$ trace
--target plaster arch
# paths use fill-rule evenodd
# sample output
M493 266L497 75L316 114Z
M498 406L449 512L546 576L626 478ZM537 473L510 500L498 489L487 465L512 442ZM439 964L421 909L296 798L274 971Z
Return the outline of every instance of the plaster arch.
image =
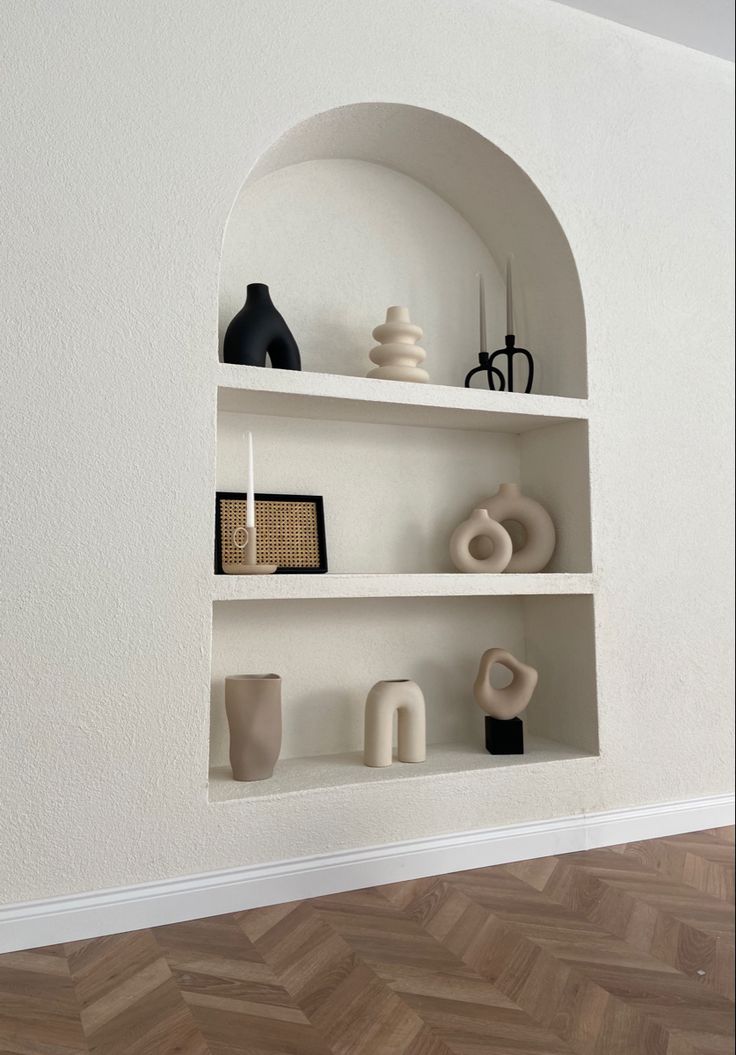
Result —
M477 271L486 274L489 350L501 347L506 330L503 298L506 258L513 255L516 342L532 350L537 368L534 392L579 397L587 397L585 312L577 268L567 237L542 192L516 162L481 134L453 118L433 110L398 103L361 102L320 112L292 126L261 154L242 185L225 228L220 277L220 343L229 319L242 305L248 281L266 281L303 349L303 369L350 374L365 373L371 330L388 304L408 302L413 316L424 329L432 382L461 385L465 372L478 361Z

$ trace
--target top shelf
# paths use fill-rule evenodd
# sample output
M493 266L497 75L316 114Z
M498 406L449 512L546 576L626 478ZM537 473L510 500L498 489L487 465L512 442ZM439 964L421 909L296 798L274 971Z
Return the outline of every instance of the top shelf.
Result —
M494 392L477 389L381 380L372 378L223 364L217 364L218 407L221 411L318 419L506 432L518 434L554 424L588 419L587 400L533 394Z

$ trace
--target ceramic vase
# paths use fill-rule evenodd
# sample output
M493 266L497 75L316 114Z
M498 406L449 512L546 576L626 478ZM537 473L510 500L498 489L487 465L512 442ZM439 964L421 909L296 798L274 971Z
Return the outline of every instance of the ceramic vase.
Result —
M384 379L425 383L429 381L429 374L417 365L426 359L426 351L415 344L423 336L423 330L411 322L408 307L392 306L387 309L386 321L372 331L373 337L380 343L370 351L369 356L372 362L376 363L377 367L368 373L368 377Z
M240 675L225 677L225 705L230 734L230 759L234 781L257 781L271 777L280 752L282 733L281 694L281 678L275 674L260 675Z
M556 541L555 526L549 514L540 503L522 493L518 483L502 483L496 495L481 504L496 522L515 521L521 524L526 534L526 539L523 545L514 551L506 567L506 571L517 573L532 573L542 571L549 563L554 552Z
M247 298L243 308L232 319L225 334L222 360L227 363L265 367L267 355L274 369L301 370L299 350L295 340L284 319L272 303L268 287L260 282L247 285Z
M418 685L410 680L386 680L374 685L367 697L365 710L364 764L369 767L387 767L393 763L393 716L397 711L398 735L397 755L399 761L413 763L425 762L426 756L426 724L424 695Z
M473 573L500 573L507 567L511 559L513 547L511 537L502 525L492 518L486 509L475 509L470 517L456 528L450 540L450 553L453 564L459 571ZM490 555L482 557L474 557L470 550L472 542L479 537L489 540L492 547Z
M509 652L500 648L492 648L483 653L474 685L474 694L475 700L480 709L493 718L507 720L517 717L528 705L538 681L538 674L536 670L517 659ZM497 663L507 668L512 674L512 681L504 688L499 689L492 686L490 678L492 668Z

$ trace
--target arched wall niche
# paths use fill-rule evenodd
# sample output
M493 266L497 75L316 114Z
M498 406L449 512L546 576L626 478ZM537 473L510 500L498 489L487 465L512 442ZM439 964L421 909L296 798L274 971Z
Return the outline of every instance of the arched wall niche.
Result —
M454 119L431 110L395 103L356 103L314 115L288 130L258 159L237 196L224 235L219 304L220 348L228 322L242 305L248 281L265 281L301 346L303 369L359 376L370 370L371 329L382 320L388 304L406 303L423 333L432 383L462 385L465 372L477 364L479 340L477 273L483 273L486 285L489 350L502 346L505 332L505 262L513 255L516 342L533 351L537 369L534 392L575 397L587 397L585 314L576 265L565 233L539 189L512 159L479 133Z

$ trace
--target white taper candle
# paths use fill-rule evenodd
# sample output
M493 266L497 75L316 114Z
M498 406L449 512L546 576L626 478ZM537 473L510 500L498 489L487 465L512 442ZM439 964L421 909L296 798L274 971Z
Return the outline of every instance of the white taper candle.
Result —
M506 314L507 318L506 327L506 334L511 335L515 334L514 325L513 302L512 279L512 256L507 257L506 272Z
M478 275L479 283L479 309L480 331L480 352L483 353L487 352L486 321L484 279L481 273Z
M247 434L248 444L248 462L247 495L246 524L247 528L255 527L255 508L254 485L254 474L253 441L252 434L249 430Z

